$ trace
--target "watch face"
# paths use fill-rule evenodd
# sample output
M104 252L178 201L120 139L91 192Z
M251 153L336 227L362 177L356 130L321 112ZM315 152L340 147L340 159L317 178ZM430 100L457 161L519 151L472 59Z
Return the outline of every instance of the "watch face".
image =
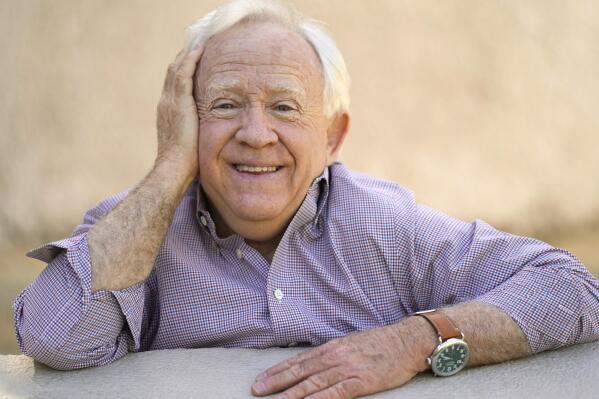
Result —
M452 338L439 345L431 357L431 368L436 375L443 376L447 376L455 374L465 366L469 357L469 348L464 340Z

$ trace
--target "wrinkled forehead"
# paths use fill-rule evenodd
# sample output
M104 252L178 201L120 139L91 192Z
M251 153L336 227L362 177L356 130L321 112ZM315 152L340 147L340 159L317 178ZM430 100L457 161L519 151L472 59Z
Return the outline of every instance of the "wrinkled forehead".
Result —
M281 91L285 90L299 94L314 91L322 91L322 70L320 62L313 48L300 34L278 24L267 22L244 24L234 27L211 38L206 44L196 76L196 83L201 90L214 90L257 83L274 91Z

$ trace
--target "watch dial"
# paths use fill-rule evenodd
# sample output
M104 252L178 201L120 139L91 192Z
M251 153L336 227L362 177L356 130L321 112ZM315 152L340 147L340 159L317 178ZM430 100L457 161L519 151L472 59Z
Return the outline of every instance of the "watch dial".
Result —
M455 373L465 366L469 356L468 347L461 341L450 344L441 349L435 357L434 366L433 370L436 374L446 376L451 375Z

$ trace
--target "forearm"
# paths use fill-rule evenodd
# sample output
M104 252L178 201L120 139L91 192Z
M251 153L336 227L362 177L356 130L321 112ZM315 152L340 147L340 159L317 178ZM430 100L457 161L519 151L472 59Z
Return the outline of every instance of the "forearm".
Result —
M158 251L171 223L175 211L185 191L194 177L191 173L176 167L172 161L164 160L157 163L147 176L120 204L90 230L88 240L92 269L92 291L107 290L122 290L146 279L152 270Z
M527 356L532 353L527 340L520 328L504 311L492 305L475 301L471 301L449 307L438 309L447 315L462 332L470 349L470 357L468 365L473 366L495 363ZM416 371L423 371L429 367L425 360L433 351L438 342L436 333L432 326L423 318L418 316L412 316L397 324L398 334L408 347L414 348L414 359L423 359L419 363Z

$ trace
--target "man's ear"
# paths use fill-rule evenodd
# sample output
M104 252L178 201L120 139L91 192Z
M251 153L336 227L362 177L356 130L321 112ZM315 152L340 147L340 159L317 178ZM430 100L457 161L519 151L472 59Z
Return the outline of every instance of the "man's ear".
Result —
M349 130L350 124L350 114L346 111L335 114L332 119L327 130L327 164L329 165L336 161L338 155Z

